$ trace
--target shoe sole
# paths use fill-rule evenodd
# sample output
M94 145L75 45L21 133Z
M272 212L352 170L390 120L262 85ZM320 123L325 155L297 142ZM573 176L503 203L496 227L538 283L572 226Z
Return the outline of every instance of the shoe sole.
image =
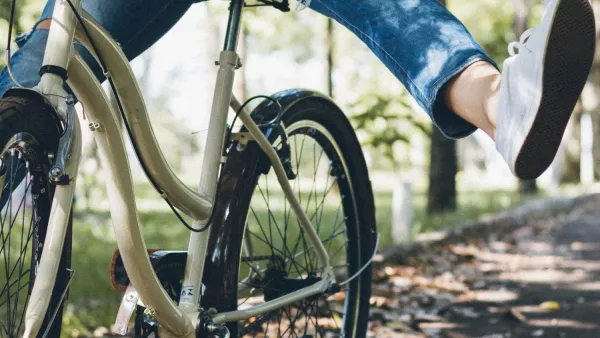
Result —
M595 19L589 0L562 0L555 14L547 45L543 72L541 101L534 121L515 162L515 174L522 179L534 179L540 176L550 165L556 155L568 122L585 84L592 65L595 48Z

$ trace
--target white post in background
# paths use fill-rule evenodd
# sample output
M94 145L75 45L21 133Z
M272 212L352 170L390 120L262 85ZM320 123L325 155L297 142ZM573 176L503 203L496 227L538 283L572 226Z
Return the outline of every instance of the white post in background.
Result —
M580 175L580 179L582 184L589 184L593 182L594 178L594 164L592 150L593 152L593 129L591 115L587 113L582 115L580 124L581 132L581 154Z
M412 214L413 210L412 201L412 187L410 183L405 181L399 181L394 188L392 199L392 235L393 243L396 244L408 243L412 241Z

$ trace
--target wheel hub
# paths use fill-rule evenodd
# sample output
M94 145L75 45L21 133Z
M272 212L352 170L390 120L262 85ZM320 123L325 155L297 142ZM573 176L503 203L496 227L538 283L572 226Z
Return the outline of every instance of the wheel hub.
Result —
M321 278L312 273L305 278L290 278L285 268L285 262L281 257L277 256L278 257L270 262L263 278L260 283L264 293L264 301L270 301L283 296L310 286L322 280Z

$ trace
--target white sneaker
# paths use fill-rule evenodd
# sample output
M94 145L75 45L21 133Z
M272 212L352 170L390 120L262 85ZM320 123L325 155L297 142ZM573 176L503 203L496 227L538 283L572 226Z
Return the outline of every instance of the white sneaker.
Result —
M514 42L509 45L509 58L504 62L502 75L496 132L496 146L514 174L522 179L534 179L541 175L551 164L555 156L571 114L583 89L592 65L595 48L595 23L594 16L589 0L549 0L544 15L538 27L526 31L521 37L519 42Z

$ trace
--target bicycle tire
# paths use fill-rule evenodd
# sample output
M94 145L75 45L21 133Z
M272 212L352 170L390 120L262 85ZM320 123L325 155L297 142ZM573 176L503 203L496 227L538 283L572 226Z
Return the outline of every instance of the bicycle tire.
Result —
M281 104L284 110L280 120L287 128L291 143L296 136L310 137L323 148L321 154L326 153L333 165L328 170L341 170L335 174L339 196L345 196L339 206L345 214L344 228L347 241L345 253L347 268L342 267L345 273L337 280L351 276L367 262L372 255L376 230L373 195L363 154L351 124L340 109L330 99L313 92L296 90L279 93L274 96ZM243 244L246 225L252 217L253 196L260 190L260 180L271 171L269 161L255 143L251 142L244 148L233 142L229 150L229 158L224 169L215 220L209 245L209 256L207 260L206 275L210 270L211 277L204 278L203 308L215 307L219 312L238 309L238 287L240 280L240 267L247 265L248 255L244 256ZM305 327L304 336L319 337L364 337L367 329L371 283L371 270L369 266L359 277L350 283L344 294L344 314L335 320L333 310L329 310L334 322L342 322L342 327L325 330L318 322L318 316L312 332ZM287 275L283 281L310 284L309 277L318 279L317 270L304 272L296 266L296 272L291 272L291 265L298 253L290 251L286 266L278 271ZM260 124L274 119L279 113L272 102L264 102L252 114L255 121ZM258 332L248 333L249 323L229 323L228 327L233 336L250 337L259 336ZM281 140L276 127L267 127L264 132L272 143ZM292 335L289 325L287 333L281 326L283 312L279 312L280 325L277 332L267 336L287 337ZM272 299L285 293L273 291L263 285L263 299ZM255 331L268 331L268 320L260 324L261 318L254 318L254 323L259 322L260 326ZM220 277L223 288L219 293L214 284L218 282ZM311 257L310 248L300 253L305 257ZM304 307L308 317L308 300L297 307ZM306 209L310 209L311 200L305 197ZM289 221L292 217L286 209L283 216ZM269 222L275 223L276 216L268 214ZM322 299L317 299L312 306L318 308ZM279 244L288 246L283 235ZM330 200L329 190L323 197L323 204L326 196ZM271 251L283 254L285 249ZM285 226L285 233L292 228ZM219 271L215 274L215 267L220 267ZM299 151L292 150L296 157ZM321 236L328 232L322 229ZM332 230L331 236L338 233ZM327 238L328 244L334 241ZM297 318L290 324L295 325ZM324 213L321 208L321 220ZM278 183L272 182L274 188ZM259 237L255 234L247 236ZM320 224L315 225L320 230Z
M25 311L36 276L36 268L39 264L45 239L54 191L54 186L48 182L49 158L50 153L56 154L62 126L53 108L40 96L34 93L21 93L5 97L0 103L0 155L3 160L6 172L3 187L0 187L0 221L3 239L0 267L0 280L4 279L0 285L5 292L0 293L0 337L6 338L20 337L23 333ZM71 219L68 228L55 285L44 321L36 337L60 337L64 303L62 299L69 277L71 246ZM17 215L14 215L13 198L19 194L19 185L24 186L23 196L16 209ZM18 250L19 256L11 266L10 250ZM17 286L11 302L10 296L15 282ZM19 228L21 233L12 234L13 230ZM20 217L22 222L20 227L16 223ZM19 274L13 276L19 266ZM23 214L21 219L19 212Z

